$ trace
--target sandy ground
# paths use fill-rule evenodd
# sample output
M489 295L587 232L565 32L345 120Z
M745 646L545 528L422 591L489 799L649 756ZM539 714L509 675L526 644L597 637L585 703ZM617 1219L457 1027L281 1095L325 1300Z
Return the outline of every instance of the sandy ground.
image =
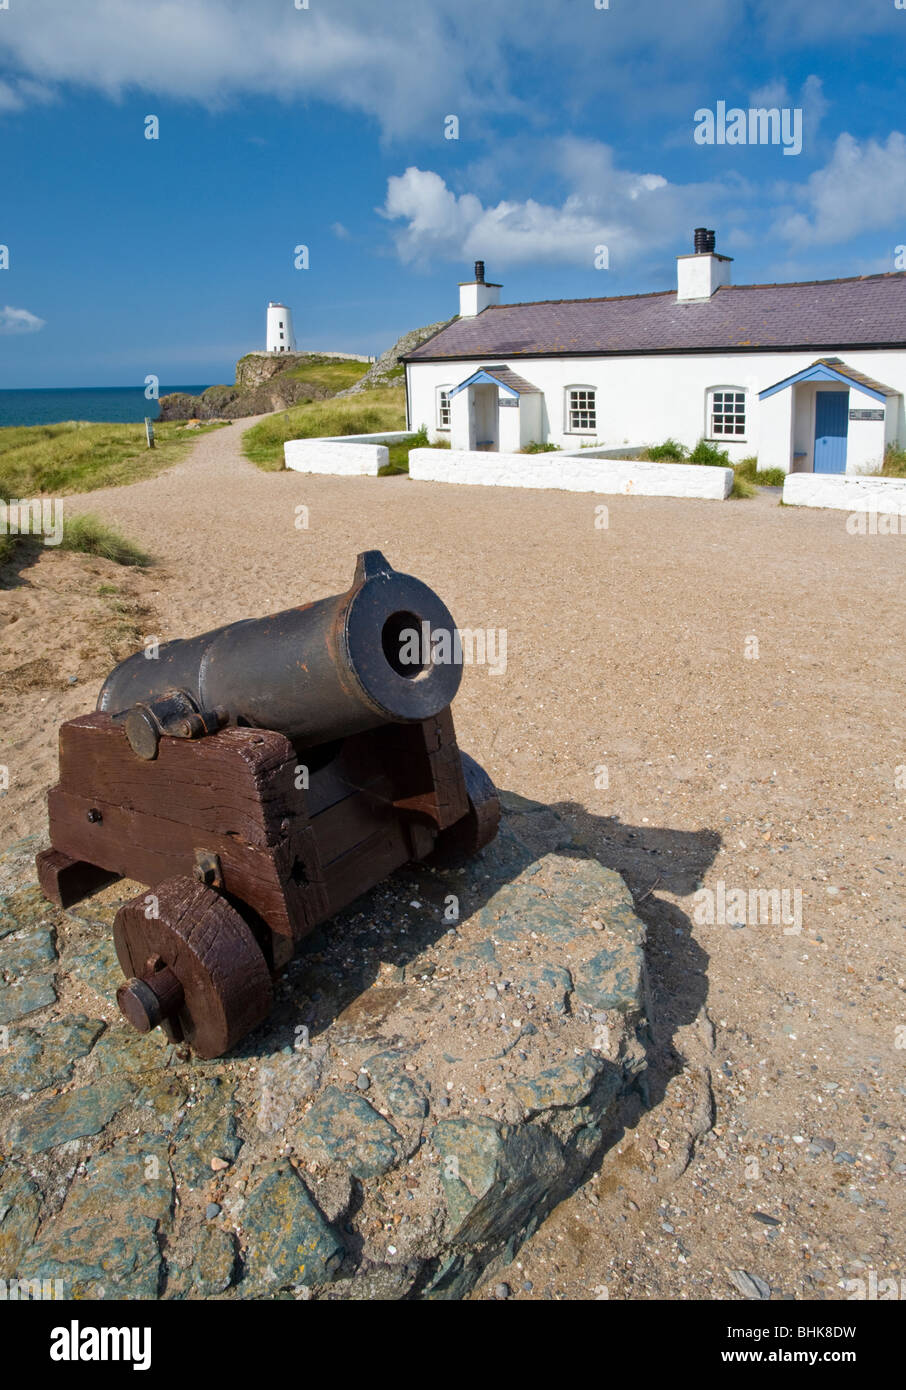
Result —
M0 803L0 840L42 828L42 790L54 779L56 724L93 703L112 650L129 629L165 640L338 592L349 585L357 551L373 547L438 590L462 628L506 630L506 670L472 666L454 708L459 739L501 786L557 807L604 862L624 873L648 926L657 1033L651 1110L626 1132L598 1175L553 1214L499 1281L515 1297L739 1297L739 1269L765 1282L774 1297L846 1298L848 1279L906 1279L903 1245L906 1171L906 1034L903 819L906 802L906 653L906 538L848 535L845 514L781 508L774 492L737 503L625 498L259 472L240 457L241 426L201 437L190 459L150 481L80 499L160 558L144 576L81 558L47 554L23 572L24 586L0 592L0 762L9 765L10 789ZM753 921L701 921L700 882L714 892L759 889L801 894L801 922Z

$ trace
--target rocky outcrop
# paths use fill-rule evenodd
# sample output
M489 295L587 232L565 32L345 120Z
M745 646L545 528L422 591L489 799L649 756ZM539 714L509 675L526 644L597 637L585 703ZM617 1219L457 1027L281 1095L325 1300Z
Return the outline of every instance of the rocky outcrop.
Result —
M240 418L284 409L297 404L330 398L334 393L319 383L305 380L297 371L309 363L315 368L326 361L349 360L349 354L309 353L272 354L256 351L243 357L236 363L236 377L234 385L213 385L196 397L182 392L160 397L160 421L197 419L202 420Z
M333 393L321 386L317 386L281 373L254 386L246 387L217 385L210 387L199 396L193 396L183 393L174 393L160 397L160 420L217 419L235 419L285 409L290 406L310 401L330 398Z
M448 320L431 324L409 332L401 337L393 346L382 354L360 381L338 394L342 397L373 389L402 383L404 379L404 365L400 360L453 320Z
M0 1013L9 1042L0 1056L0 1257L19 1279L59 1279L66 1298L457 1299L504 1266L555 1205L576 1190L616 1137L622 1101L644 1096L649 1022L643 927L621 877L590 857L553 809L503 793L505 816L498 839L461 869L412 865L310 934L280 987L279 1001L268 1021L229 1058L200 1062L156 1032L142 1036L127 1028L112 1002L120 979L110 927L120 900L133 892L119 884L63 913L46 902L32 881L36 841L20 841L0 857Z

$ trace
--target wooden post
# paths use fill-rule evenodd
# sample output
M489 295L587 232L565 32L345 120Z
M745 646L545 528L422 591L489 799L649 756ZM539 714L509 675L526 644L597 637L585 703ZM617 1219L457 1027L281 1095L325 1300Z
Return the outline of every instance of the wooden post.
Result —
M152 450L155 446L153 423L149 417L145 417L144 421L147 441L147 447Z

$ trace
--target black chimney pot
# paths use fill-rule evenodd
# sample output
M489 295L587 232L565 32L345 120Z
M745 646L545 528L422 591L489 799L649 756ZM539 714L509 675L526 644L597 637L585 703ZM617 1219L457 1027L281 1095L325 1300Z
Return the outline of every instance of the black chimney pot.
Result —
M713 253L715 251L716 239L715 231L704 228L696 228L694 232L694 250L695 254Z
M482 284L485 282L485 264L483 260L479 260L475 262L475 278L477 283Z

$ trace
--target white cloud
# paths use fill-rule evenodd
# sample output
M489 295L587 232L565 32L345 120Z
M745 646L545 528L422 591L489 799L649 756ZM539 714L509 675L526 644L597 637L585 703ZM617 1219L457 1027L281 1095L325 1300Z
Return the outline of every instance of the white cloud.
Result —
M34 81L24 76L7 81L0 79L0 111L18 111L31 104L46 104L54 99L54 94L45 83Z
M8 305L0 310L0 334L10 335L37 332L45 326L45 321L25 309L17 308Z
M902 40L905 15L895 7L894 0L881 0L877 3L859 5L850 0L822 0L818 3L778 4L776 0L754 0L751 18L761 27L769 51L780 51L781 45L825 43L830 39L840 40L853 36L862 41L870 35L891 34Z
M810 176L804 184L788 193L787 207L777 212L774 231L795 246L844 243L860 234L890 227L902 227L906 196L906 137L899 132L891 132L886 143L872 140L860 142L847 133L839 135L829 162Z
M337 221L332 224L330 229L337 238L341 240L350 240L351 234L342 222Z
M447 111L477 108L507 109L505 43L511 20L502 14L490 15L480 0L459 0L455 7L427 5L423 0L398 0L378 6L371 0L345 0L343 6L312 0L311 9L296 9L289 0L130 0L82 0L76 5L50 0L11 5L0 26L0 60L8 80L0 88L0 108L14 109L49 85L87 88L117 98L131 90L218 106L242 96L267 96L289 101L324 100L376 116L389 133L415 129L431 111L439 122Z
M0 109L14 109L59 87L84 88L116 98L130 91L218 106L246 96L294 101L323 100L375 117L386 134L418 133L440 137L444 115L470 117L473 137L484 113L516 112L538 127L591 103L598 109L602 95L629 108L668 109L688 86L706 34L709 45L730 51L741 42L757 49L759 32L742 28L747 11L741 0L697 0L695 5L677 7L675 0L646 0L645 9L620 2L605 12L582 0L566 5L546 0L521 0L517 6L462 0L452 6L424 0L311 0L310 9L296 9L291 0L83 0L77 4L51 0L13 0L0 25L0 63L4 72ZM864 36L881 23L848 1ZM525 53L545 61L522 78L518 66ZM762 27L779 23L774 0L762 15ZM829 0L805 8L822 14Z
M500 267L545 262L592 266L597 245L608 247L611 269L621 268L653 250L672 248L690 239L692 228L727 202L729 185L674 185L658 173L640 173L616 169L612 148L597 142L568 138L552 143L545 156L554 162L568 191L560 203L506 200L487 206L473 193L456 194L438 173L413 167L388 180L387 195L381 214L392 221L405 223L393 233L398 253L404 263L481 258Z
M608 246L611 270L619 272L638 261L688 246L694 226L706 225L718 228L719 250L732 244L736 251L762 243L769 235L786 244L791 255L812 245L845 245L860 235L890 228L901 241L906 200L906 136L893 131L885 142L858 141L846 133L838 138L827 163L800 183L779 180L768 186L749 181L738 173L710 182L678 184L655 172L638 172L617 168L612 147L599 142L571 137L532 145L534 172L540 177L554 172L565 190L561 198L551 201L482 198L470 191L455 192L438 172L412 167L388 180L386 200L379 213L396 224L393 235L398 255L405 264L486 259L501 275L508 266L545 262L591 266L596 245ZM492 180L487 160L475 167L479 186L487 190ZM752 94L763 100L782 98L785 88ZM497 168L509 166L508 150L498 147ZM811 93L816 104L815 119L823 99L818 88Z

